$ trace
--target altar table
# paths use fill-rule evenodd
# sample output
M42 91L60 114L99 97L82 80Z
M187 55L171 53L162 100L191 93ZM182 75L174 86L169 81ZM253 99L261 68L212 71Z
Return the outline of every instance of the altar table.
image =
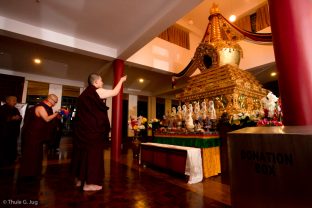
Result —
M141 143L140 163L147 163L153 165L173 171L183 173L189 176L188 184L192 184L197 183L202 181L203 177L201 152L200 148L188 147L164 144L154 143L147 142L149 143Z
M220 147L221 141L218 134L190 134L168 133L161 133L157 132L154 136L153 141L155 143L168 144L181 146L201 148L202 156L203 176L206 178L217 175L221 173L220 152Z

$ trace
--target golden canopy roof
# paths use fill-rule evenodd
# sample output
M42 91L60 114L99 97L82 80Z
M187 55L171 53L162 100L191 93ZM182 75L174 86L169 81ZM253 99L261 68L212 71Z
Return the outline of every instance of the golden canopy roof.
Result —
M183 77L190 77L198 68L201 72L210 68L221 66L226 64L230 64L239 66L240 59L243 55L242 49L237 42L241 40L248 40L256 42L272 42L272 37L271 33L253 33L246 31L240 29L225 18L224 18L216 4L213 5L210 11L209 20L205 33L192 59L188 65L179 73L173 75L173 81L177 80Z

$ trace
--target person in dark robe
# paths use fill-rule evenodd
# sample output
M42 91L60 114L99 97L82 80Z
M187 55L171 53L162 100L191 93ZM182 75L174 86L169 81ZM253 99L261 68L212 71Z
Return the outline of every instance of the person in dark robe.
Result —
M53 119L52 124L53 128L54 127L51 135L52 135L49 140L45 143L47 145L48 153L49 154L54 155L59 153L59 149L60 143L62 136L63 123L62 122L62 116L60 112L59 114L56 118L58 119Z
M19 111L15 106L17 103L17 98L14 96L8 96L6 99L6 103L0 107L0 166L7 166L14 164L14 163L17 158L17 139L19 135L20 131L20 125L22 118Z
M54 126L52 121L57 118L58 112L53 113L52 107L58 102L58 98L55 94L50 94L47 98L33 107L29 108L25 116L24 123L21 136L22 142L22 153L19 177L29 177L36 178L41 176L41 172L43 156L43 146L44 142L49 140L53 133Z
M74 131L74 144L72 164L73 172L76 178L76 186L83 186L83 191L94 191L101 190L104 176L104 162L103 153L105 140L108 140L108 136L110 131L110 123L108 117L107 110L109 109L106 105L106 98L116 96L119 92L123 83L126 79L126 76L122 77L114 89L108 90L103 88L103 82L101 76L95 73L89 74L88 81L89 85L78 98L77 112L76 117Z

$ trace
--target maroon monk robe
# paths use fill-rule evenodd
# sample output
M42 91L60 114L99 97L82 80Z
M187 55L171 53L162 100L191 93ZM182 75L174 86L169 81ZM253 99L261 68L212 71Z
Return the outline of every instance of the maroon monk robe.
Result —
M23 125L21 137L22 141L22 156L21 161L20 176L25 177L30 177L28 176L35 177L41 175L42 162L43 156L43 143L50 139L53 128L53 121L47 122L42 118L36 116L35 111L36 106L43 106L47 112L49 116L53 114L52 108L45 104L46 103L41 102L27 111L24 121L24 125Z
M108 134L110 130L110 125L107 113L108 108L103 100L98 95L94 86L90 84L79 97L78 100L77 111L74 130L74 145L72 165L75 176L84 183L91 184L102 185L104 176L104 166L103 151L105 139L108 139Z
M17 155L17 139L19 135L20 131L20 127L21 119L17 120L13 120L14 115L15 116L20 116L20 112L19 111L16 107L7 105L8 104L4 104L4 105L0 107L0 166L5 165L9 165L13 164L16 159Z

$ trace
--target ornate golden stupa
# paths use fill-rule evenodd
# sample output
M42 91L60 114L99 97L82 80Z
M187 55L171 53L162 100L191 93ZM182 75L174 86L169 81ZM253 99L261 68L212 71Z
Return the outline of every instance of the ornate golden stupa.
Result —
M271 34L256 34L240 30L240 29L233 25L222 16L217 6L213 5L210 12L209 21L205 34L201 42L197 48L193 58L186 68L181 73L173 75L173 81L177 80L183 77L192 75L198 68L201 73L188 79L187 84L182 93L176 95L176 98L184 102L189 103L194 101L213 100L215 105L216 111L218 118L226 110L230 115L241 112L252 113L261 108L260 101L268 93L255 78L252 74L239 68L240 59L243 55L242 49L237 42L238 40L247 39L255 41L267 42L271 41Z

